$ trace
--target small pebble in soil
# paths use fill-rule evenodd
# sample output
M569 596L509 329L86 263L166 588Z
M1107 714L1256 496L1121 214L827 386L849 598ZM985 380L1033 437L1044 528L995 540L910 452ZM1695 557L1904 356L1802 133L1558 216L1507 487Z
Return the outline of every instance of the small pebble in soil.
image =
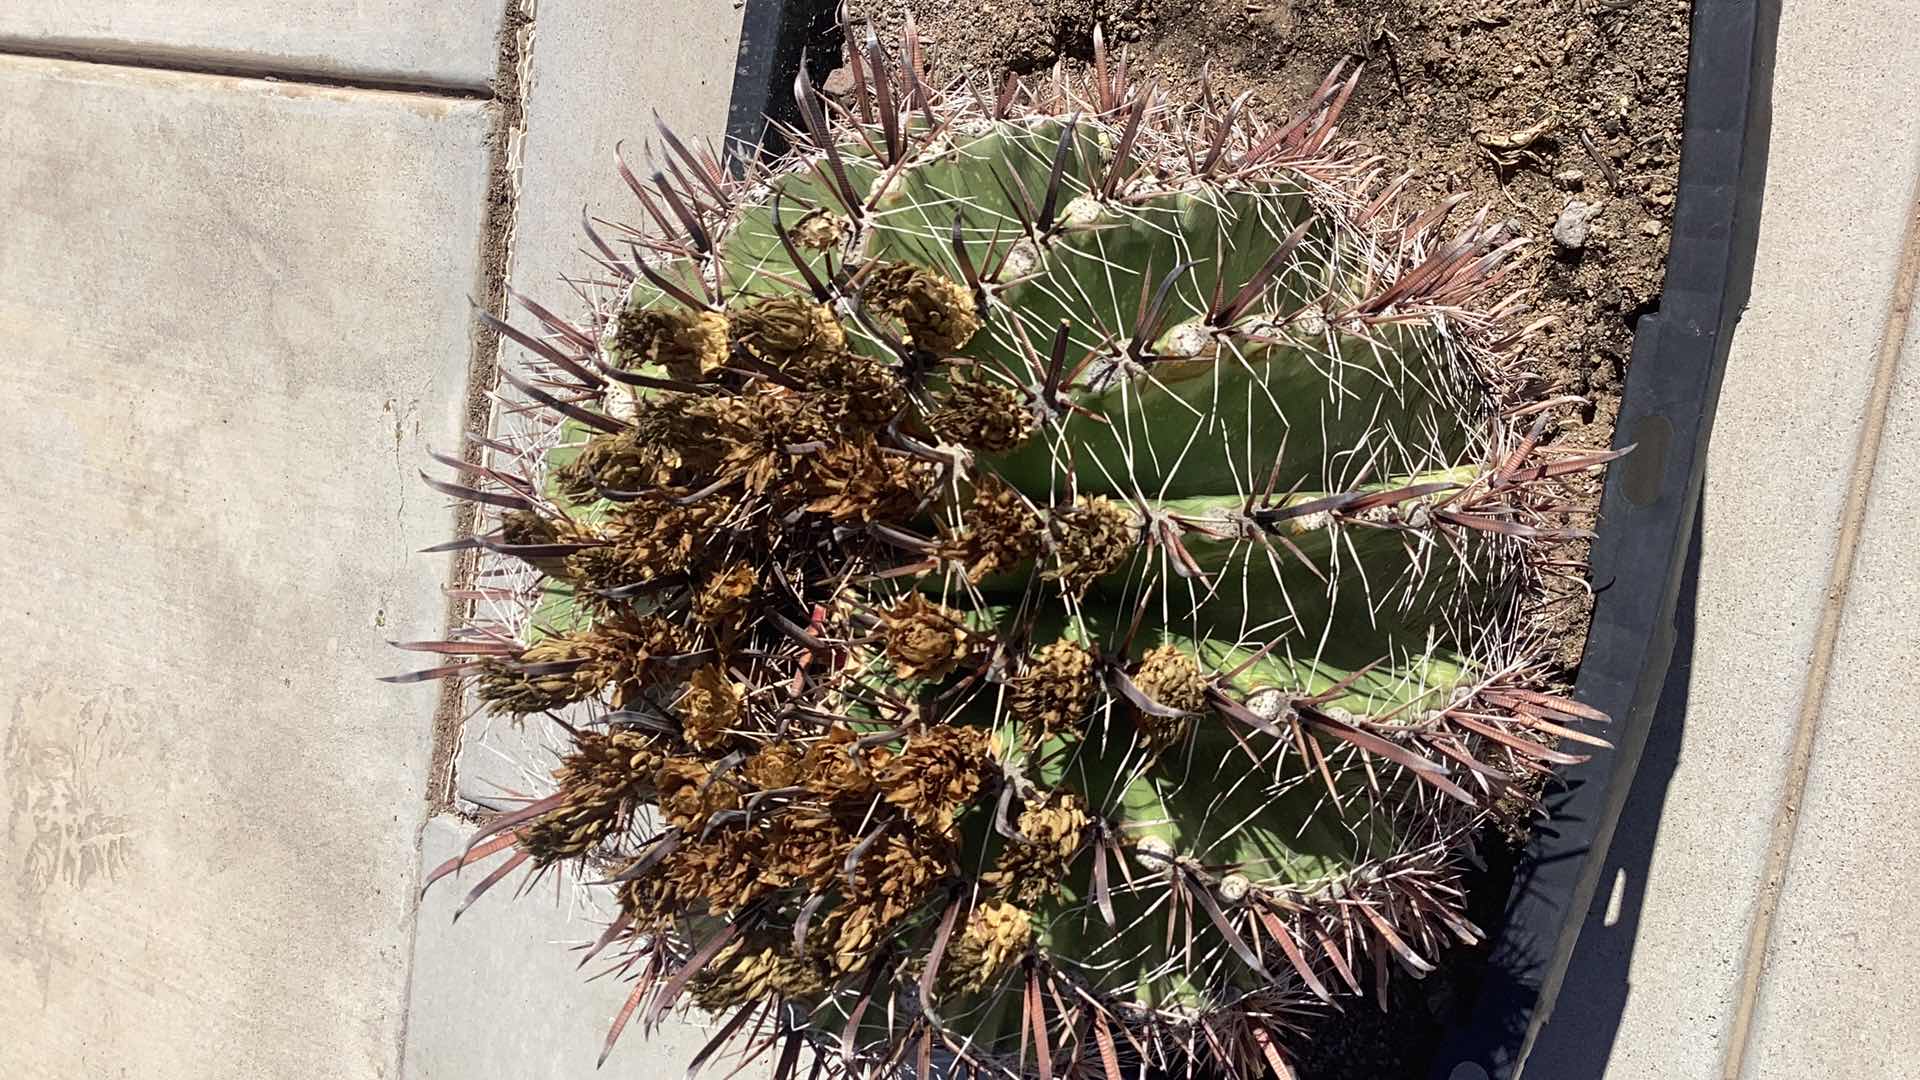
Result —
M1576 169L1568 169L1555 174L1553 179L1563 187L1573 190L1580 190L1584 187L1585 175L1583 171Z
M821 90L829 96L842 97L851 93L856 87L851 67L842 66L833 70L821 84Z
M1553 240L1562 247L1569 250L1579 250L1585 246L1589 237L1591 220L1600 212L1600 207L1578 200L1571 200L1562 211L1552 229Z
M1647 220L1641 224L1640 231L1649 236L1659 236L1664 230L1663 224L1657 220Z

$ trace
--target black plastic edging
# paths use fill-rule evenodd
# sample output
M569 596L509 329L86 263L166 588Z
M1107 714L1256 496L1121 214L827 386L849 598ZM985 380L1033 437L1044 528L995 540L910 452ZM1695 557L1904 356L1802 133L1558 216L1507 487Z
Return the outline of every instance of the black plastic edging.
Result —
M1552 1010L1595 893L1615 829L1650 729L1674 648L1675 607L1701 489L1706 452L1732 334L1749 297L1771 114L1773 50L1781 0L1694 0L1679 187L1660 308L1639 321L1614 444L1636 448L1608 474L1591 562L1597 600L1575 694L1613 718L1613 749L1567 769L1548 797L1556 815L1527 846L1490 959L1487 978L1467 1020L1447 1033L1430 1075L1435 1080L1516 1080ZM1539 1061L1533 1075L1560 1080L1553 1064Z
M757 155L773 156L785 151L787 144L775 123L797 127L798 115L793 86L809 43L833 27L834 0L746 0L727 121L726 144L736 163L742 158Z

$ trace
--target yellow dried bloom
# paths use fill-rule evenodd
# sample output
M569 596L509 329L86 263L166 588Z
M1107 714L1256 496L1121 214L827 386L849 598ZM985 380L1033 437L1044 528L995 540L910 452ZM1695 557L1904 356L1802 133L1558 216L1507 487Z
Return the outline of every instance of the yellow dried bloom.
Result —
M924 905L944 879L954 872L952 847L947 841L922 833L906 834L888 832L866 852L854 870L854 885L841 906L829 913L823 925L828 961L837 972L859 971L903 920Z
M727 363L729 352L727 320L721 313L670 308L628 308L617 315L609 344L609 362L622 369L634 371L650 367L662 368L675 379L697 381Z
M568 577L585 588L609 589L652 581L659 578L689 572L702 549L721 531L735 507L733 500L721 493L683 507L665 493L641 498L620 505L618 512L604 523L601 530L607 545L583 551L567 558Z
M553 773L563 804L533 820L522 837L521 846L530 853L537 866L546 866L558 860L586 855L624 827L633 802L649 793L659 763L666 756L654 736L628 728L603 732L584 729L576 733L573 750L564 757Z
M689 985L695 1003L704 1009L718 1011L775 996L804 997L824 992L829 984L826 975L810 958L793 955L791 942L771 934L754 934L731 943L714 956Z
M709 576L692 598L692 612L696 620L708 625L718 624L741 612L746 606L758 584L759 573L750 563L734 562Z
M801 767L801 783L817 795L828 801L864 797L874 789L874 778L871 769L880 755L874 750L861 751L856 749L857 734L847 727L837 726L807 748Z
M799 786L804 775L804 752L791 743L782 741L767 743L754 752L742 766L742 776L758 790L773 790Z
M1097 686L1092 653L1077 643L1063 638L1037 650L1022 673L1009 683L1008 709L1015 718L1047 735L1078 733L1095 705Z
M737 809L740 803L738 790L727 778L714 777L707 763L695 758L674 756L665 759L656 774L655 783L658 804L663 815L669 823L691 831L702 825L710 814L725 810Z
M767 836L756 830L737 828L716 829L706 839L688 838L655 872L665 877L680 907L692 907L697 900L704 903L706 912L714 915L733 913L772 889L760 872L767 848Z
M563 518L555 519L524 510L514 510L502 515L500 527L501 544L512 547L523 547L569 543L594 542L599 538L590 526ZM525 561L549 577L564 577L566 573L566 560L564 556L538 556L530 558L522 557Z
M731 332L734 343L754 357L777 366L820 359L845 349L845 335L832 311L804 296L788 294L766 298L731 313Z
M522 714L558 709L591 696L625 673L629 667L616 642L599 626L544 638L527 648L514 661L491 661L478 681L478 695L498 712ZM572 665L562 670L548 671L538 669L542 665Z
M804 214L789 230L791 237L796 245L802 248L814 250L830 250L841 245L852 230L851 224L845 217L834 214L822 207L818 207Z
M962 993L977 993L991 984L1030 950L1033 944L1031 917L1027 911L1011 903L991 900L978 904L969 915L964 928L953 940L940 973L940 981L947 990Z
M839 880L843 862L853 845L853 840L839 823L828 815L796 810L780 815L772 825L766 854L761 869L764 882L774 888L804 886L811 890L823 889Z
M1024 808L1015 823L1016 830L1025 838L1025 842L1010 842L997 857L993 868L981 877L982 883L1017 903L1032 906L1057 893L1066 880L1068 869L1083 843L1091 818L1082 799L1070 791L1058 790Z
M972 295L965 286L928 269L903 262L879 262L866 271L863 295L868 306L900 322L907 344L935 353L951 353L963 347L981 326Z
M561 494L578 503L591 503L599 499L599 488L615 491L638 491L675 482L685 462L672 444L653 433L630 430L622 433L598 435L589 440L573 458L553 472L553 483Z
M805 509L838 520L887 521L910 516L925 499L938 475L935 465L911 456L885 453L870 433L847 439L836 439L803 458L804 491L811 497Z
M792 372L805 379L823 414L836 422L872 428L885 424L903 409L907 401L905 386L895 366L869 355L844 350L819 359Z
M1185 740L1193 725L1193 717L1206 707L1205 693L1206 680L1194 658L1176 645L1166 644L1145 653L1132 679L1136 686L1157 704L1181 711L1183 715L1176 717L1159 717L1136 710L1138 723L1148 745L1156 749L1168 748Z
M1043 520L1026 502L1022 496L998 477L989 474L981 476L977 482L960 531L948 536L940 551L942 557L961 563L971 581L977 583L989 575L1011 571L1038 555L1042 549L1045 532Z

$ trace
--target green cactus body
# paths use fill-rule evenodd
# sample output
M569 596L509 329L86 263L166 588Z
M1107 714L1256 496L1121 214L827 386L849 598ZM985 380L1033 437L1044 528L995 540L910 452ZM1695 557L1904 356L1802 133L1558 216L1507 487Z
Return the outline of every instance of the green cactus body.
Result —
M1434 963L1447 941L1477 937L1462 914L1456 862L1516 779L1560 761L1586 710L1553 694L1527 618L1554 477L1600 461L1545 458L1511 354L1514 301L1491 296L1512 248L1479 223L1443 242L1444 212L1408 213L1332 135L1335 79L1284 129L1204 105L1180 109L1099 69L1087 86L991 102L935 88L867 57L857 100L832 118L803 90L811 146L739 182L673 140L676 180L631 181L653 224L630 260L593 237L619 294L585 327L535 307L539 380L515 385L562 416L562 442L487 490L441 486L506 510L489 546L542 572L516 645L483 651L481 696L514 713L601 702L597 723L578 726L554 796L488 826L542 868L577 858L612 867L624 914L608 934L651 972L649 1014L685 995L712 1009L772 1009L794 1038L849 1068L930 1050L997 1074L1178 1064L1192 1048L1232 1075L1284 1061L1293 1011Z

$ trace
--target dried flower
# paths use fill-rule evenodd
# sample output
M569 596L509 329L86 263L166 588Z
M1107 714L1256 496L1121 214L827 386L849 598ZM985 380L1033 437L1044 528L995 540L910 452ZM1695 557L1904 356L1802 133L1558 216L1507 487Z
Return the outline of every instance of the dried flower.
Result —
M1087 827L1092 822L1083 800L1075 794L1062 788L1024 807L1014 826L1025 840L1010 842L999 854L992 869L982 876L982 883L1019 904L1033 906L1058 893L1066 879L1068 869L1083 844Z
M739 791L727 778L715 776L707 763L696 758L674 756L665 759L656 773L655 784L659 809L669 823L691 831L702 825L710 814L739 808Z
M625 671L628 665L617 644L608 640L608 633L597 626L575 632L543 638L522 652L514 661L491 661L478 681L478 695L498 712L522 714L558 709L596 694Z
M955 380L928 418L929 425L944 439L980 453L1002 453L1015 449L1031 436L1038 423L1024 396L1010 386L983 379Z
M709 750L722 746L728 741L727 730L738 721L741 709L741 694L718 665L707 664L695 671L674 709L682 721L682 733L688 744L698 749Z
M908 345L938 354L952 353L967 344L981 324L972 297L966 287L933 271L904 262L881 262L869 264L863 294L868 306L900 322Z
M943 833L952 828L956 815L965 809L982 790L984 776L995 764L990 734L986 730L963 725L943 725L910 735L903 751L875 775L886 801L917 825Z
M1124 507L1104 498L1082 496L1073 508L1053 512L1050 523L1056 557L1044 576L1060 582L1065 591L1081 596L1093 582L1119 569L1134 550L1139 534L1133 515Z
M1078 643L1062 638L1037 650L1021 673L1009 682L1008 709L1015 718L1049 736L1077 733L1085 722L1095 703L1097 687L1092 654Z
M1193 725L1193 716L1205 708L1206 680L1194 658L1176 645L1167 644L1146 652L1131 679L1145 695L1159 705L1180 711L1182 716L1164 717L1137 710L1137 722L1149 746L1163 749L1183 742Z
M743 828L716 829L706 838L688 838L665 862L659 871L666 879L676 900L684 907L696 899L703 902L707 913L717 915L735 912L773 889L761 872L767 846L767 836L758 830Z
M721 949L690 984L690 992L699 1007L712 1011L720 1011L773 996L803 997L823 993L828 985L827 975L810 958L793 955L791 941L769 932L742 937Z
M757 789L770 790L789 788L799 785L803 777L804 752L789 741L766 742L748 758L740 770L745 779Z
M976 583L991 575L1010 571L1039 554L1043 545L1045 533L1043 520L1018 492L996 476L984 474L977 482L960 531L949 536L941 549L941 556L962 563L970 580Z
M824 920L830 962L838 972L860 971L902 920L922 907L940 884L955 871L952 847L946 840L923 833L888 832L865 853L855 868L853 888L847 892L845 902Z
M965 654L968 637L961 615L952 609L933 602L917 592L907 594L885 615L886 655L893 663L896 675L902 679L940 679L952 672Z
M779 295L760 300L731 313L732 342L752 356L777 366L815 362L845 350L845 334L830 309L801 295Z
M684 462L670 444L657 439L642 439L636 430L592 437L572 459L557 468L552 477L555 489L576 503L591 503L599 499L601 488L612 491L634 491L673 482Z
M610 340L608 361L618 368L635 371L650 367L663 369L676 380L697 381L726 363L728 356L728 324L725 317L717 312L688 310L675 307L647 308L629 307L616 318Z
M954 939L940 973L940 982L950 992L978 993L996 980L1032 947L1034 938L1029 912L1011 903L989 899L980 903L970 912L963 930Z
M758 584L759 575L754 566L743 561L736 561L708 576L693 598L692 613L697 620L708 625L716 625L739 613L746 606Z
M846 218L834 214L822 207L818 207L804 214L788 231L798 247L814 250L830 250L842 244L851 231L851 225Z
M802 784L821 798L831 801L841 799L862 797L873 791L874 781L869 762L878 752L857 750L857 735L848 727L836 726L807 749L801 766Z
M825 889L839 880L843 861L854 843L846 831L832 816L801 810L792 810L779 816L771 826L769 844L761 869L762 878L770 886L780 888L801 886L813 890Z
M795 373L806 378L823 414L836 422L874 428L885 424L903 409L907 401L906 389L896 367L866 354L843 350L820 359Z
M520 845L531 854L536 866L545 866L562 859L585 856L624 827L633 803L651 790L654 773L666 754L652 735L628 729L603 732L584 730L576 734L573 751L565 756L553 774L564 802L534 820L524 834Z
M932 465L917 458L883 452L871 435L834 441L805 457L805 491L812 496L805 509L837 520L888 521L910 516L928 494L938 473Z

